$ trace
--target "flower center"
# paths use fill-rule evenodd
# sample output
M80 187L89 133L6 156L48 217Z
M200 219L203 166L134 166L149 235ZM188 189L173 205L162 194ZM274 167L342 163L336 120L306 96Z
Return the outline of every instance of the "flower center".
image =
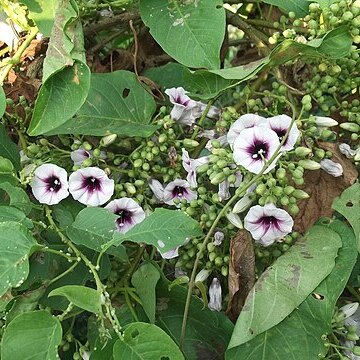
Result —
M54 175L46 179L47 186L47 190L53 192L58 192L61 188L61 183L59 179L59 178Z
M180 104L186 106L189 104L190 99L183 101L181 97L182 96L178 96L173 100L178 104Z
M90 192L99 191L101 188L101 182L97 178L90 176L84 180L84 187L88 188L87 189L87 191L92 191Z
M117 225L121 228L122 227L127 223L132 223L132 212L128 210L124 209L117 209L115 213L117 216L118 214L118 218L116 221Z
M259 159L266 158L269 150L269 148L268 144L262 141L255 139L253 143L248 149L248 151L251 155L253 159Z
M270 228L275 227L276 229L280 229L280 225L279 221L276 217L272 216L262 216L258 221L258 223L266 227L266 231L267 230Z
M178 198L182 199L186 190L184 187L179 186L175 186L175 187L172 192L173 196Z
M275 131L278 137L280 142L281 142L287 131L288 130L284 129L278 128L280 129L273 129L273 131Z

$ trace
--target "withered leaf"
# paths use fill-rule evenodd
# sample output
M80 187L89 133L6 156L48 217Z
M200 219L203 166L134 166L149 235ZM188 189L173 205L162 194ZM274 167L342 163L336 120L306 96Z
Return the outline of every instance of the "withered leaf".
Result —
M230 240L230 257L228 282L229 292L229 302L226 312L230 319L235 322L243 306L247 296L255 282L255 259L252 236L246 230L242 229L237 232L237 234Z

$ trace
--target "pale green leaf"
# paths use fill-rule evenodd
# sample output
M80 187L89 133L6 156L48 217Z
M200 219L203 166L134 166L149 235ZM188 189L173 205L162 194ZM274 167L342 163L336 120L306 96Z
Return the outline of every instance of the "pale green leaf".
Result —
M6 328L4 332L1 344L1 360L59 360L57 348L60 344L62 337L62 330L60 322L57 318L45 310L24 313L16 317Z
M336 232L321 226L314 226L304 238L300 240L287 252L275 261L260 277L249 294L237 321L228 349L237 347L251 340L260 334L273 327L279 323L304 301L307 297L333 269L338 250L341 245L341 238Z
M263 0L265 3L279 7L287 13L292 12L294 12L297 17L303 17L308 14L309 10L308 11L309 4L308 0Z
M132 285L134 286L138 295L141 300L143 308L151 323L155 323L156 299L155 289L157 283L160 278L160 274L158 269L154 265L148 262L141 265L134 273L131 280Z
M8 136L5 128L3 124L0 124L0 156L1 156L10 160L15 168L18 170L20 169L20 157L19 150L17 146L14 142L12 142ZM0 101L0 108L1 106L1 99Z
M62 296L66 297L69 301L80 308L93 313L97 314L101 313L101 294L94 289L88 287L77 285L68 285L52 290L48 295L49 297L56 296Z
M127 326L124 333L124 340L118 339L114 346L113 351L114 360L122 360L126 359L137 360L153 360L158 359L179 360L183 360L184 357L175 342L160 328L152 324L142 323L138 321Z
M179 62L188 67L214 69L220 67L220 50L225 34L225 11L221 0L198 0L183 1L175 0L170 2L167 0L140 0L140 11L142 19L146 26L150 27L150 33L154 38L167 53Z
M87 99L84 104L77 113L75 118L69 120L59 127L54 128L48 131L48 135L61 134L77 134L102 136L108 133L114 133L126 136L132 136L149 137L158 127L149 124L156 107L154 99L138 81L135 74L127 71L116 71L111 73L92 74L90 88Z
M279 324L259 335L250 341L237 347L229 349L226 353L226 360L296 360L313 359L318 358L318 354L325 356L328 349L321 337L332 332L332 323L331 323L333 312L336 302L343 290L350 275L357 258L356 245L356 239L350 228L339 221L330 224L330 229L336 232L340 235L343 244L339 251L333 270L307 298L304 302Z
M6 107L6 97L4 91L2 87L0 87L0 117L1 119L5 111Z
M29 261L28 261L31 250L37 243L25 226L19 223L10 221L0 223L0 297L7 292L10 288L20 286L27 277L29 272Z

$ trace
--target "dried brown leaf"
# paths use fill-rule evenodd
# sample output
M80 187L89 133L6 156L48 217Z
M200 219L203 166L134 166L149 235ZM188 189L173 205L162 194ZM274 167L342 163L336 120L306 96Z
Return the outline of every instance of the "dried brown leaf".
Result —
M332 205L334 198L340 195L344 190L355 182L358 176L356 169L352 162L340 153L337 144L324 142L318 145L326 151L331 151L333 154L332 160L342 165L343 169L343 175L340 177L334 177L322 170L312 171L306 171L304 179L306 183L302 189L310 195L309 199L304 200L299 203L299 212L294 219L295 224L293 228L301 233L306 232L321 216L331 217L333 214Z
M230 319L235 322L243 306L247 296L255 282L255 259L252 236L245 230L241 229L237 233L230 241L230 257L228 282L229 292L229 300L228 307L226 312Z

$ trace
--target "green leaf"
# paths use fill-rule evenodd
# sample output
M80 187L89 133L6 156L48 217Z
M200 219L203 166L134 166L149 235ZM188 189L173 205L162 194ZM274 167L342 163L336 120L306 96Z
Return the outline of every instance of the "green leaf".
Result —
M0 117L1 119L4 113L5 113L6 107L6 97L4 91L2 87L0 87Z
M142 306L151 323L155 323L156 299L155 289L157 283L160 278L159 270L155 266L148 262L138 268L134 273L132 277L131 282L140 298L142 303Z
M162 359L160 358L171 360L183 360L184 358L180 350L173 340L160 328L152 324L142 323L138 321L127 326L124 332L124 339L122 340L118 339L114 346L113 352L114 360L132 359L133 360L149 360Z
M250 292L246 300L243 308L238 318L228 349L235 348L249 341L258 335L278 324L306 299L306 298L333 269L338 250L341 245L341 238L336 232L321 226L314 226L304 238L300 240L263 273Z
M155 246L163 253L173 249L178 246L183 245L186 239L202 235L202 231L198 222L193 219L182 211L176 210L170 210L161 208L157 208L151 215L124 234L114 233L114 240L106 245L106 247L112 244L117 244L127 240L137 243L144 243Z
M186 333L183 344L183 349L186 359L222 359L231 336L234 326L224 312L212 311L204 307L204 303L196 296L192 296L189 310ZM157 298L162 300L158 304L157 313L156 324L169 334L178 344L181 334L181 330L184 310L187 294L187 288L182 286L174 286L169 290L170 283L163 275L157 285L156 292Z
M48 129L48 135L61 134L74 134L102 136L110 133L114 133L126 136L132 136L149 137L158 127L149 124L156 107L154 99L138 81L135 74L127 71L116 71L111 73L92 74L90 88L87 99L84 104L77 113L75 118L69 120L59 127Z
M64 286L53 290L48 294L49 297L56 296L63 296L67 298L70 302L84 310L97 314L101 313L101 294L94 289L88 287L82 286L73 285Z
M0 222L12 221L21 223L27 227L27 228L31 228L32 227L32 223L30 219L28 219L24 213L18 209L14 207L0 205Z
M53 75L45 82L41 88L37 98L31 122L28 131L29 135L34 136L46 133L63 124L74 115L84 102L86 98L90 84L90 70L86 65L76 60L73 66L67 67Z
M50 37L52 28L54 23L55 11L58 5L58 0L21 0L22 3L26 5L29 11L29 16L36 24L42 34L47 37Z
M27 228L22 224L10 221L0 223L0 296L6 293L7 290L13 287L17 287L21 285L27 277L29 272L29 264L28 259L32 248L37 245L36 241L29 232Z
M1 156L10 160L15 168L20 171L20 157L19 150L16 145L16 144L11 141L8 136L6 132L6 130L3 124L0 124L0 156ZM0 101L0 108L1 106L1 99Z
M62 329L59 320L46 311L34 311L21 314L12 321L5 330L3 336L1 346L1 360L24 360L28 359L45 360L56 360L59 358L57 350L62 338Z
M265 3L279 7L287 13L292 12L296 13L296 17L302 17L308 14L309 10L308 9L309 5L308 0L285 0L287 1L281 0L263 0Z
M7 182L2 182L4 183L0 183L0 189L4 190L8 195L10 199L10 205L15 207L21 210L27 215L28 215L32 208L32 205L30 201L28 196L24 190L11 184Z
M235 348L228 350L226 354L226 360L290 360L296 360L313 359L318 358L318 354L322 354L325 357L327 350L321 337L324 334L329 334L333 331L331 322L334 308L337 300L341 294L346 284L357 258L356 247L356 239L351 229L338 220L329 225L331 229L339 234L342 240L343 244L339 251L333 270L307 298L304 302L279 324L259 335L252 340Z
M358 250L360 253L360 183L355 183L350 187L345 190L341 195L334 200L332 207L342 215L348 220L353 229L358 242Z
M182 1L176 0L170 2L167 0L140 0L140 11L142 19L146 26L150 27L150 33L154 38L167 53L179 62L188 67L214 69L220 67L220 50L225 34L225 11L221 0Z
M43 134L63 124L76 113L83 104L87 96L90 84L90 70L86 64L84 51L82 27L77 6L73 0L70 0L61 4L56 11L55 22L53 27L47 52L44 63L43 78L43 84L37 97L34 110L28 132L32 136Z

